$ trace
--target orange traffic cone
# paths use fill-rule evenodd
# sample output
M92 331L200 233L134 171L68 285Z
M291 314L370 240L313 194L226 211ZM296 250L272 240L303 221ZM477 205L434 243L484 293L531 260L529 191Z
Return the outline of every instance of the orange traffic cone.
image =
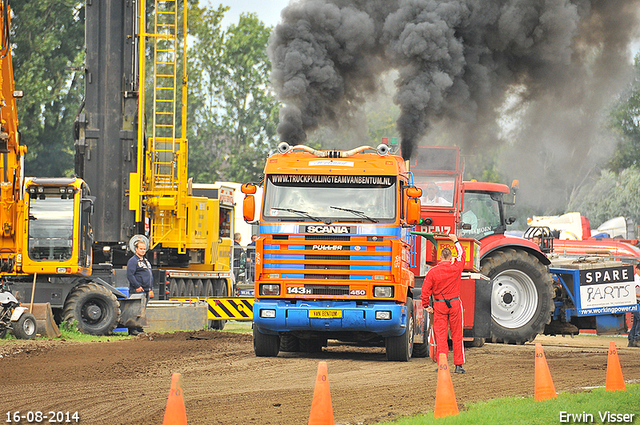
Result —
M541 343L535 343L535 386L534 401L536 402L556 398L557 396L555 389L547 363Z
M434 415L435 418L458 415L459 413L447 360L447 355L444 353L439 353L437 385L435 402Z
M182 386L181 381L181 373L173 373L172 376L171 385L163 421L163 425L187 425L187 420L185 407L184 403Z
M609 345L607 368L606 379L606 391L627 390L625 385L619 361L618 354L615 343L612 340Z
M327 362L321 361L318 366L317 377L314 392L310 415L308 423L310 425L334 425L334 418L331 400L327 368Z

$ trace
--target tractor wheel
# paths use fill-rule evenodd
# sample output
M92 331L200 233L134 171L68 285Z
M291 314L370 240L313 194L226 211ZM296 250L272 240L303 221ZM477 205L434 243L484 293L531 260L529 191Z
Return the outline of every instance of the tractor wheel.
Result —
M406 307L407 305L407 315L405 332L402 335L394 337L389 337L385 338L386 356L387 360L392 361L409 361L413 350L413 328L414 324L413 311L413 301L411 298L407 298Z
M524 251L512 249L506 249L502 251L493 252L481 261L481 272L492 280L491 311L492 320L491 329L492 341L516 344L520 344L531 341L544 330L546 324L550 323L554 308L552 279L546 268L538 259Z
M4 326L3 325L0 329L0 339L4 339L6 337L7 333L7 328Z
M112 332L120 315L120 310L118 302L114 294L103 286L92 282L80 284L73 289L67 298L63 311L63 320L71 324L77 321L77 327L80 332L93 335L106 335Z
M16 338L21 339L31 339L35 338L37 329L36 317L32 313L24 312L17 321L13 323L13 333Z
M484 338L473 338L473 340L464 342L464 346L467 347L474 348L478 348L484 346L485 340Z
M253 344L255 355L259 357L276 357L280 350L280 337L277 335L272 335L264 334L259 331L255 325L253 328Z

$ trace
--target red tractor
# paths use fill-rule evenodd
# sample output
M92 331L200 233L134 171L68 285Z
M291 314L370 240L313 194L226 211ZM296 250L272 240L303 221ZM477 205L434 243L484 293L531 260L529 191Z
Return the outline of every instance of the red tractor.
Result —
M477 239L480 243L480 272L491 280L491 341L519 344L533 340L551 321L554 310L554 287L552 277L548 270L549 260L536 244L526 239L505 235L506 227L516 219L505 215L505 206L514 204L516 186L462 180L463 167L457 147L424 147L420 146L410 162L410 169L413 173L416 186L422 189L421 231L446 234L455 232L458 236ZM426 238L417 238L413 272L416 276L416 287L420 286L429 266L437 263L437 252Z

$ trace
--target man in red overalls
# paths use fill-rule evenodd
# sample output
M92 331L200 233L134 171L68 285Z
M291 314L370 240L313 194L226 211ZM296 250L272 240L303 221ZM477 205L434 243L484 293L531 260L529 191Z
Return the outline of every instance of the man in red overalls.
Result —
M454 233L448 236L454 243L458 257L454 259L450 248L444 248L441 253L441 262L429 270L424 281L421 292L422 304L429 313L433 313L433 330L435 334L437 359L441 353L445 353L448 357L448 329L450 325L453 346L455 373L467 373L462 366L465 362L463 340L463 314L460 296L461 275L465 262L465 252ZM434 299L434 305L430 306L430 298L433 293Z

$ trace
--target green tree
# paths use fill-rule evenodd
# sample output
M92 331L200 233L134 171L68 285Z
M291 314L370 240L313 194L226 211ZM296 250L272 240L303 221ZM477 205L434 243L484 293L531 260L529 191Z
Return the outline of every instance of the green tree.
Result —
M635 57L634 64L635 73L633 81L629 85L627 89L620 96L619 101L610 114L610 119L611 127L615 132L619 134L620 140L609 165L615 171L624 169L632 166L636 166L640 165L640 54Z
M264 25L255 14L242 14L237 25L232 25L224 32L219 25L226 8L221 6L216 10L200 10L192 14L192 31L195 41L189 55L190 91L189 116L193 119L189 125L190 159L190 175L198 182L210 182L221 180L245 182L258 180L264 164L264 160L277 144L276 132L278 104L269 88L270 63L265 53L271 28Z
M579 192L570 200L569 211L579 211L583 215L589 218L592 227L597 227L605 221L615 217L622 216L630 218L636 223L640 223L640 170L635 166L624 169L619 174L609 170L603 170L598 178L590 184L584 184Z
M16 89L24 91L24 98L18 101L18 113L20 125L21 141L29 149L25 158L25 174L35 176L49 176L53 177L69 175L73 172L73 121L81 103L83 92L83 74L72 69L81 69L84 62L84 2L73 0L11 0L12 15L11 38Z

